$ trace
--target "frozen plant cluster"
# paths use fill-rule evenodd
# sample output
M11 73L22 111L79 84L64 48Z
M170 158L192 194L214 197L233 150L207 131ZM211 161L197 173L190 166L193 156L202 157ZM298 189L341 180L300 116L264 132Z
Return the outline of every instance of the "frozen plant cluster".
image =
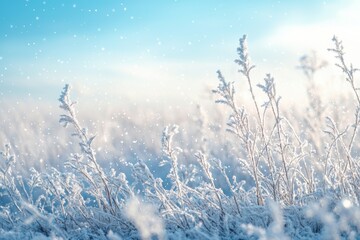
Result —
M71 100L71 87L66 84L60 96L60 107L64 112L60 117L60 124L71 129L71 135L78 143L78 150L70 154L62 170L53 167L42 173L31 167L27 177L17 173L17 160L9 143L1 153L0 172L0 239L227 239L359 239L360 231L360 177L358 132L360 121L360 108L359 91L355 79L356 68L347 64L344 58L344 48L339 38L333 37L335 47L329 50L333 52L354 96L353 111L353 121L345 124L336 117L331 117L322 105L321 96L316 95L315 84L309 83L309 106L301 124L289 117L282 104L282 100L277 91L275 78L267 73L262 83L254 83L252 76L255 67L250 60L246 36L242 36L237 50L239 70L249 88L253 109L238 104L235 82L228 82L221 71L217 71L219 84L213 92L216 97L216 103L224 105L222 109L227 113L227 126L228 136L236 150L227 152L236 160L234 164L244 176L231 174L223 159L214 154L213 146L209 147L206 129L206 119L200 119L200 146L193 151L182 150L177 139L180 133L178 125L168 125L163 131L161 141L161 160L157 164L169 170L165 178L156 177L147 162L141 159L121 160L120 167L105 168L99 162L94 144L96 137L83 127L77 116L76 102ZM324 67L325 63L318 64L315 55L301 58L300 67L310 81L314 81L315 72ZM256 89L260 90L266 99L264 103L259 104ZM184 155L184 151L193 155Z

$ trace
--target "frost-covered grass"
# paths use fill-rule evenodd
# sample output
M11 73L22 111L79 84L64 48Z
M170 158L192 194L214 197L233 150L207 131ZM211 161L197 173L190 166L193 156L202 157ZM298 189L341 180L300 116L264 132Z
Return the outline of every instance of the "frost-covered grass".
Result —
M189 117L182 119L172 116L175 124L159 126L164 120L156 117L150 126L128 116L112 115L113 124L98 129L106 132L95 135L88 129L94 129L91 123L80 119L76 103L71 98L71 86L66 84L59 98L61 111L60 124L69 129L63 132L69 136L54 134L52 126L46 127L48 121L34 122L30 131L33 138L39 137L35 132L42 133L38 152L22 146L20 138L11 136L1 153L0 172L0 239L238 239L359 239L360 231L360 169L358 165L360 144L357 134L360 121L360 100L355 75L357 70L345 61L342 43L335 36L333 40L335 47L331 49L354 97L342 105L351 110L343 114L336 105L326 105L314 83L316 72L326 65L313 55L302 57L299 65L308 80L308 105L305 113L298 113L283 106L283 101L276 90L276 79L268 73L260 83L251 76L256 67L250 61L246 36L242 36L237 50L239 71L249 90L238 93L234 82L229 82L218 70L218 86L213 91L216 105L221 105L210 115L200 107ZM22 151L30 151L29 159L48 152L48 158L31 167L33 161L28 161ZM249 94L252 103L246 105L238 102L237 94ZM57 141L56 150L43 149ZM5 123L13 116L2 114ZM164 126L162 133L155 133ZM261 97L266 102L260 102L259 93Z

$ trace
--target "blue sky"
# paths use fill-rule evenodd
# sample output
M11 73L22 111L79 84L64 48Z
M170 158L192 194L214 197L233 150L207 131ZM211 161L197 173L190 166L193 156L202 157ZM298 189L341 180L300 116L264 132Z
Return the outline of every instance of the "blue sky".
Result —
M200 95L205 85L216 86L216 69L222 69L231 77L236 77L236 65L232 62L236 57L236 49L239 37L246 33L249 37L250 51L254 60L264 71L273 70L280 75L288 72L280 70L287 67L293 69L298 58L308 50L320 48L326 49L331 46L331 37L338 32L346 39L356 39L354 31L350 31L351 26L358 26L357 12L360 8L356 1L206 1L84 1L67 1L1 0L0 8L0 98L25 98L29 96L33 98L54 101L65 83L71 83L77 90L79 94L86 97L114 99L124 96L139 99L176 97L180 99L185 96ZM351 24L346 22L350 15Z

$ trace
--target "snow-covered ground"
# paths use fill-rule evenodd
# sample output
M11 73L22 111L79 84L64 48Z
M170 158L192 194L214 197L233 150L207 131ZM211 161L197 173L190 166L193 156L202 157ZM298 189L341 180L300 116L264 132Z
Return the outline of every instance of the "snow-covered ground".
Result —
M344 60L342 43L335 37L333 52L337 58L338 66L345 75L351 97L334 96L331 104L324 101L314 83L316 71L320 71L325 65L312 54L301 59L300 65L309 81L307 101L300 106L287 107L276 91L276 79L267 74L261 84L252 79L253 66L248 56L246 36L242 36L236 62L249 91L237 90L234 82L228 80L218 70L218 87L215 82L211 104L186 108L177 107L165 110L138 108L109 109L103 114L97 114L93 107L85 114L81 112L81 98L78 103L72 100L71 85L65 85L59 97L60 109L44 106L21 105L13 106L9 103L1 109L2 126L1 141L4 145L0 165L0 239L287 239L360 239L360 214L359 199L360 169L358 165L360 146L357 133L360 120L360 101L355 82L356 70ZM237 96L246 94L251 98L250 104L242 105ZM264 102L259 102L258 95L263 93ZM26 108L28 114L19 113Z

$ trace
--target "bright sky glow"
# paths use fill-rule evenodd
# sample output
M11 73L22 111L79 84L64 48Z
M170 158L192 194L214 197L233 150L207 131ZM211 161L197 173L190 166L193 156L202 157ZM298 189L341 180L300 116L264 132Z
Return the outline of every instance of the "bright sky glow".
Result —
M234 61L239 37L246 33L249 37L250 53L259 70L260 82L265 72L271 72L280 79L291 76L293 82L287 82L286 88L303 76L294 68L300 56L312 50L316 50L327 58L332 56L325 50L332 46L331 38L335 34L339 35L351 53L348 57L356 63L355 57L359 56L359 42L360 4L355 1L229 1L181 1L78 1L2 0L0 4L0 98L23 98L30 95L36 99L43 99L55 101L63 85L69 83L75 86L82 95L102 98L115 99L121 96L140 98L178 98L201 95L205 86L217 86L216 69L223 69L224 75L234 79L239 78Z

